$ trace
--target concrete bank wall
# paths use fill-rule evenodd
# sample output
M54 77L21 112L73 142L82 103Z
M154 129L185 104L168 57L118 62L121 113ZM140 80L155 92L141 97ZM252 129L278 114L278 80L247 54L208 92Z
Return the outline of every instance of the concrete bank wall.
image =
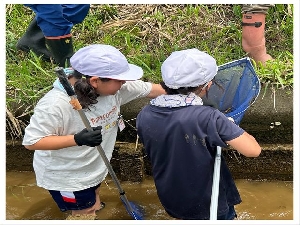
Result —
M230 149L223 149L223 154L235 178L248 179L270 179L287 180L291 181L293 178L293 95L286 93L286 90L276 90L275 95L275 109L274 106L274 94L271 89L267 89L265 93L263 88L256 101L247 111L240 125L243 128L255 137L261 145L263 150L260 156L256 158L247 158ZM151 176L151 166L148 159L143 153L141 144L136 146L135 118L142 107L149 103L149 99L140 99L127 104L122 107L122 113L125 120L127 121L125 130L118 134L118 139L111 163L120 180L141 181L146 174ZM32 170L32 163L33 151L26 150L21 144L21 141L10 141L8 140L6 144L6 169L9 171L28 171Z
M293 181L293 152L291 144L279 145L273 145L263 144L262 147L263 150L260 156L256 158L248 158L241 155L237 152L230 149L223 149L222 153L235 179L251 179L260 180L264 179L269 180L276 180ZM118 178L122 181L128 181L139 182L143 181L145 175L151 175L151 165L146 155L144 155L142 149L143 147L140 143L136 149L135 143L121 142L117 142L116 145L111 162L111 164ZM21 141L17 141L13 143L11 142L7 144L6 165L7 171L33 171L32 164L33 152L26 149L21 145Z
M263 144L262 147L263 150L260 156L256 158L248 158L241 155L238 152L231 149L222 149L222 154L225 158L234 178L237 179L270 180L274 180L293 181L293 156L292 145L273 145ZM119 142L116 146L116 150L113 155L111 163L116 173L121 180L126 180L138 182L142 181L145 175L152 175L150 162L146 155L143 154L142 145L138 145L138 148L135 149L135 144L131 143Z
M289 144L293 144L293 95L291 90L275 90L275 95L271 88L265 90L263 86L262 89L254 104L248 108L241 122L240 126L255 137L259 143L272 144L272 143ZM122 106L121 109L124 119L128 121L127 126L118 136L118 141L130 141L135 142L136 138L136 133L133 127L135 127L135 118L142 107L149 103L149 99L139 99ZM281 125L274 125L277 124Z

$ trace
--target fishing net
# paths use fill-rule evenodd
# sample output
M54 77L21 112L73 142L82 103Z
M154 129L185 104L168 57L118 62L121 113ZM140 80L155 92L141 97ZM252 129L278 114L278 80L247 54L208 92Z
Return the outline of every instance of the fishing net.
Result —
M204 96L203 99L204 104L212 106L218 109L222 112L228 117L233 118L236 124L240 123L247 109L250 105L254 103L260 91L260 82L257 76L251 63L250 58L247 57L227 63L218 67L218 72L214 79L214 81L209 90L207 96Z
M219 66L217 74L214 79L215 79L208 92L206 97L203 97L204 104L213 106L221 111L228 117L232 117L236 124L240 123L246 111L250 105L254 103L260 91L260 82L256 74L249 58L247 57ZM220 169L221 157L221 147L218 146L215 161L214 169L212 190L210 212L210 220L217 220L217 214L219 190Z

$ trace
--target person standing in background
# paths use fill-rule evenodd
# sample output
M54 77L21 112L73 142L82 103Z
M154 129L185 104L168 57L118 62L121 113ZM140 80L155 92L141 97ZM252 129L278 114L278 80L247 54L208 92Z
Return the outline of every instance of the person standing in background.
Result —
M57 65L62 67L66 67L70 66L69 59L74 54L71 30L74 25L82 22L88 13L90 6L89 4L23 4L35 12L35 17L29 25L25 33L19 40L17 43L17 49L27 52L31 50L37 55L42 57L43 60L48 61L52 58Z
M253 58L256 63L260 63L264 65L266 61L274 59L267 53L266 47L265 32L265 20L268 9L274 5L268 4L244 4L242 7L242 15L243 13L242 22L242 47L244 51L248 53L249 57Z

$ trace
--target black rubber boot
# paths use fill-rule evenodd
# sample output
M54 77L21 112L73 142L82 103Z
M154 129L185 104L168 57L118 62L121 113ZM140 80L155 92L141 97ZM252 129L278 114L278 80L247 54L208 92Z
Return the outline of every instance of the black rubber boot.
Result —
M44 35L37 23L36 19L33 19L29 25L25 33L18 41L16 47L18 49L28 53L31 49L38 57L42 56L41 58L45 61L46 61L50 62L51 54L47 48L46 46L45 39Z
M46 43L48 47L48 48L52 54L55 62L58 66L63 67L69 67L70 65L70 59L74 52L73 51L72 37L66 37L64 38L56 39L52 39L46 38Z

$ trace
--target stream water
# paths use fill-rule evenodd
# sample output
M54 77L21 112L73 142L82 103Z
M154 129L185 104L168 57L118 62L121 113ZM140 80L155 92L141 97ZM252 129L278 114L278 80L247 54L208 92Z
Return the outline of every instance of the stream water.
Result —
M279 181L257 181L240 179L235 181L240 192L243 202L235 207L238 215L238 220L293 220L293 182ZM67 217L67 213L60 212L50 195L46 190L36 186L35 176L33 172L6 172L6 220L63 220ZM165 212L158 199L152 177L148 177L141 183L125 182L121 182L122 187L126 192L128 200L141 206L144 210L144 220L173 220ZM99 220L130 220L132 219L126 211L124 205L120 199L118 190L109 176L101 185L100 194L101 201L106 202L106 207L96 214Z

